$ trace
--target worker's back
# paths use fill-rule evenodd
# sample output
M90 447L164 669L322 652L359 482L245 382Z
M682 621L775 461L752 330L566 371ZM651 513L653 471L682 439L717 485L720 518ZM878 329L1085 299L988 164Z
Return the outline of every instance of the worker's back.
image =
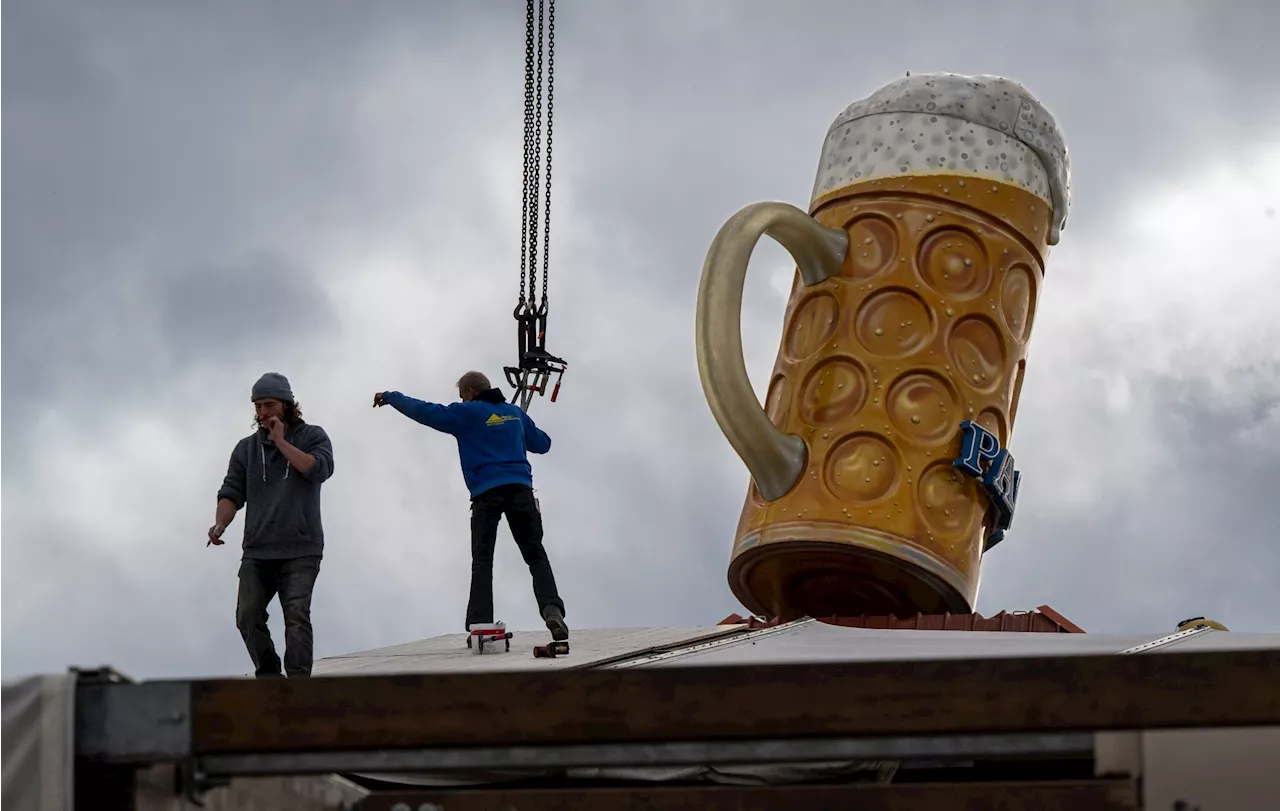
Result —
M528 452L542 454L549 450L551 443L549 436L534 424L527 414L516 405L506 402L499 389L490 389L471 401L452 404L448 408L458 410L460 419L453 433L457 440L464 479L472 496L503 484L519 483L532 486L532 469L527 457Z
M388 391L381 394L386 403L415 421L456 437L464 480L472 497L502 484L521 484L532 486L532 469L527 457L528 452L540 454L550 451L551 439L517 406L507 402L499 389L492 388L478 394L473 400L444 405L417 400L398 392Z

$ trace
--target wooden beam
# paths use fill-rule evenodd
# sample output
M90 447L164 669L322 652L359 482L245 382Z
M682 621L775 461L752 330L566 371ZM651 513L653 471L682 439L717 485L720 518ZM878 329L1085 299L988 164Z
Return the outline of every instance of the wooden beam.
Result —
M688 666L547 672L321 677L308 680L213 680L192 682L192 754L448 746L728 740L836 736L861 737L1280 724L1280 697L1275 674L1280 672L1280 649L1116 655L701 667Z
M1095 811L1133 811L1138 808L1135 792L1129 780L1089 780L1052 782L927 784L753 787L639 787L596 789L497 789L400 792L376 792L361 802L361 811L391 811L399 805L413 809L435 806L455 811L579 811L672 811L696 808L700 811L772 811L776 809L816 811L857 808L861 811Z

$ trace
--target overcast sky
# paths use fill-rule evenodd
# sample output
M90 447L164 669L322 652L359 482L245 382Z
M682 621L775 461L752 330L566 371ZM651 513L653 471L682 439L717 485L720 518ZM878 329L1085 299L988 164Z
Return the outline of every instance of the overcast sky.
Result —
M327 550L313 606L318 658L462 630L469 562L467 500L452 441L369 401L382 388L449 402L459 373L474 366L497 378L515 355L512 309L518 291L524 15L520 2L27 2L5 2L3 24L3 677L107 663L135 677L244 673L250 666L233 621L241 517L220 549L203 542L230 449L250 428L249 386L265 370L287 374L309 420L326 428L336 447L336 472L322 491ZM1280 363L1280 292L1280 59L1273 48L1280 12L1264 3L904 3L562 1L558 10L550 348L571 362L559 402L538 399L531 412L555 443L534 465L552 559L574 628L711 624L740 608L724 577L748 475L712 419L696 375L693 312L702 260L716 229L741 206L769 198L806 206L825 129L845 106L909 70L1001 74L1020 80L1056 114L1072 154L1074 205L1060 245L1050 254L1012 446L1024 476L1014 531L984 562L980 612L1052 606L1090 632L1170 632L1180 619L1205 614L1237 630L1280 631ZM750 371L761 395L775 356L793 263L769 243L753 257L742 321ZM517 628L539 628L527 571L503 526L496 563L498 616Z

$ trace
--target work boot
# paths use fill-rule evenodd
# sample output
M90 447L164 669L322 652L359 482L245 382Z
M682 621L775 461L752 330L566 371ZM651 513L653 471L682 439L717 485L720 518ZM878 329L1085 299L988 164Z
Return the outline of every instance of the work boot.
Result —
M553 640L560 641L568 639L569 635L569 630L565 622L562 611L556 605L549 605L544 608L542 614L548 628L551 632Z

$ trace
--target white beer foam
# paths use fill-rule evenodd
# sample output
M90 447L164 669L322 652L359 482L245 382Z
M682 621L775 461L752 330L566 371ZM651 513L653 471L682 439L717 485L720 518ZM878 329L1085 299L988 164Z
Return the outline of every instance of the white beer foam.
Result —
M840 188L874 178L948 174L968 175L1018 186L1043 199L1054 210L1048 244L1057 244L1070 207L1069 159L1065 142L1051 113L1018 82L1000 77L931 73L905 77L848 106L833 122L824 142L811 203Z
M909 113L883 113L870 115L846 123L829 134L823 153L823 161L814 192L814 199L845 186L876 178L947 173L972 176L1019 186L1052 205L1049 174L1037 155L1019 140L989 127L944 115Z

